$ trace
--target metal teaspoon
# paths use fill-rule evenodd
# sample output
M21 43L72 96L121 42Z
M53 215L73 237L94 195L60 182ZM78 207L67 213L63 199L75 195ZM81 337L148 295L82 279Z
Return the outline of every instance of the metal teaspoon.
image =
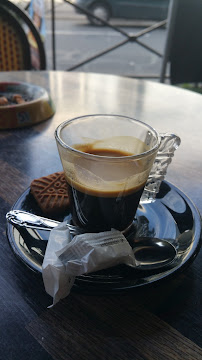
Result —
M134 245L133 250L137 265L134 267L140 270L151 270L158 269L165 266L169 265L173 261L176 256L176 250L174 246L168 241L164 239L155 238L149 237L142 237L138 238L134 238L133 245ZM18 226L23 227L32 228L36 230L50 230L60 224L60 222L50 219L38 216L24 211L18 210L12 210L6 214L6 220L14 226ZM66 225L69 229L72 235L76 235L80 234L84 231L78 227L72 225L67 223Z

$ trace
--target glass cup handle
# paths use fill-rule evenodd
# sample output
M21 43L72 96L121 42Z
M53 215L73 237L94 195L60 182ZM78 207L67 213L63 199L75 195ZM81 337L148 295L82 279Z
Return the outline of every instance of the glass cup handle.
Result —
M160 134L161 139L161 143L159 149L152 167L146 184L141 198L140 202L153 202L155 199L160 187L161 183L164 179L167 172L168 167L171 162L174 155L175 150L180 146L181 140L177 135L165 133L166 134Z

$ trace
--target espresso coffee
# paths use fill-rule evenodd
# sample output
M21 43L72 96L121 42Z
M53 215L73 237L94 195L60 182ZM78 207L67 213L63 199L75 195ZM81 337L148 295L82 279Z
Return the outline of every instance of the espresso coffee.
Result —
M74 224L84 228L88 231L92 232L105 231L110 230L113 228L121 231L126 229L132 222L134 218L144 187L143 187L131 194L118 197L111 196L105 197L98 195L100 194L90 195L80 191L70 186L71 209L72 217Z
M66 175L67 182L69 186L70 204L73 222L74 224L79 226L90 232L96 232L110 230L114 228L122 231L129 227L133 220L143 191L147 176L142 169L143 165L140 159L139 163L130 161L130 163L122 161L121 165L116 162L116 158L125 157L133 154L122 150L98 147L85 144L75 146L76 149L88 154L97 155L101 157L113 157L114 159L108 164L97 161L90 162L84 159L75 159L72 165L63 163L64 168Z

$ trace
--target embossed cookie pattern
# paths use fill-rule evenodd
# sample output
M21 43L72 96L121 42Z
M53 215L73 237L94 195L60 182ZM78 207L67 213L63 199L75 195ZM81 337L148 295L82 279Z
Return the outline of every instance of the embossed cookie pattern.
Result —
M51 215L57 214L61 214L68 209L69 205L68 187L65 179L64 172L57 172L52 174L33 180L31 184L31 192L35 198L38 204L44 213Z

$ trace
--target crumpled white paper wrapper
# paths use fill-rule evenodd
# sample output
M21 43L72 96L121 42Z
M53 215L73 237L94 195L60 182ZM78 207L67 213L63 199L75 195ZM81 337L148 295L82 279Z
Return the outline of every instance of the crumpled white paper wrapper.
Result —
M71 289L74 283L76 276L108 268L119 264L136 265L136 263L132 248L122 233L113 229L107 232L82 234L76 236L72 239L65 222L59 225L51 231L42 267L42 274L46 292L53 297L53 306L61 299L69 295Z

